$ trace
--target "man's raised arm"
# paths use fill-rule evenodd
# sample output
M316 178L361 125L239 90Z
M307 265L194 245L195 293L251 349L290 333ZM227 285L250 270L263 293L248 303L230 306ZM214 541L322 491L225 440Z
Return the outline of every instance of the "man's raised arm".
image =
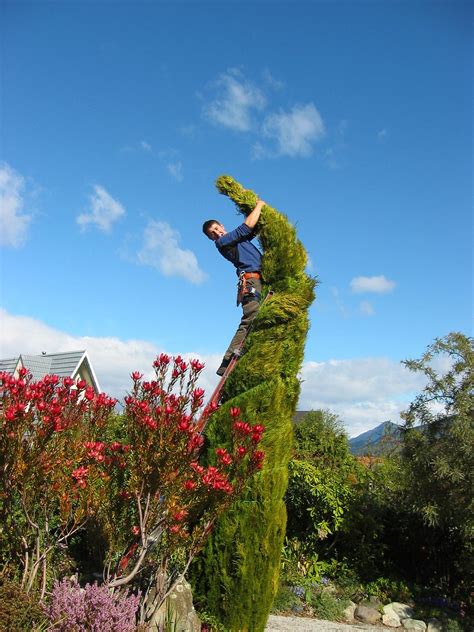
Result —
M256 225L259 219L262 209L265 204L265 202L259 199L255 207L249 214L246 218L244 222L249 228L253 229Z

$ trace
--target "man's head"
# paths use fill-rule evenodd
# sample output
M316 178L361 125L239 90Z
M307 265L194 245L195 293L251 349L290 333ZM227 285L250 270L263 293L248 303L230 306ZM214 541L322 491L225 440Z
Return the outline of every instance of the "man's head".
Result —
M204 223L202 228L203 232L207 237L213 241L215 241L221 237L226 233L224 226L221 223L214 219L210 219L205 222Z

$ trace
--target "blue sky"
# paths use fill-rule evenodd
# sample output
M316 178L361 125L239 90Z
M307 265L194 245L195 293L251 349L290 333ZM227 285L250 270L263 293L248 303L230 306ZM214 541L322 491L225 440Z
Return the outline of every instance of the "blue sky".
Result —
M198 355L208 363L202 382L209 390L215 383L214 372L241 315L235 307L235 272L200 232L203 220L216 216L229 230L240 222L231 203L214 190L215 177L228 172L294 221L311 260L311 271L320 281L307 343L300 408L325 407L338 412L352 435L389 418L398 422L398 413L422 383L400 366L400 360L419 356L434 339L455 330L471 333L472 279L472 98L472 8L464 2L18 2L2 2L1 219L1 356L87 347L103 389L122 395L131 370L147 368L158 351Z

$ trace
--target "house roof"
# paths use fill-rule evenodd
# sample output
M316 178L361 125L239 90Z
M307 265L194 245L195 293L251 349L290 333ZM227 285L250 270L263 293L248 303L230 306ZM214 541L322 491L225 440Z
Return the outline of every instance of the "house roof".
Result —
M37 381L48 374L53 374L59 377L70 377L75 378L79 370L84 363L88 370L92 379L93 385L99 393L100 387L89 359L85 350L36 355L22 354L18 357L0 360L0 371L6 371L13 374L19 365L23 366L31 372L33 380Z

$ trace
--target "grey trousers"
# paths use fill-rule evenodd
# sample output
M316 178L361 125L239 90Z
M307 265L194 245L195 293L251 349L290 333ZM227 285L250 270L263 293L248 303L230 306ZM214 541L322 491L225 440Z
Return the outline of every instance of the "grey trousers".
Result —
M259 300L251 294L243 296L242 305L243 314L241 320L234 336L231 341L227 350L224 356L224 360L228 360L237 349L245 337L251 323L255 317L259 306ZM247 280L247 286L253 287L259 296L262 291L262 287L261 280L257 278L252 278Z

